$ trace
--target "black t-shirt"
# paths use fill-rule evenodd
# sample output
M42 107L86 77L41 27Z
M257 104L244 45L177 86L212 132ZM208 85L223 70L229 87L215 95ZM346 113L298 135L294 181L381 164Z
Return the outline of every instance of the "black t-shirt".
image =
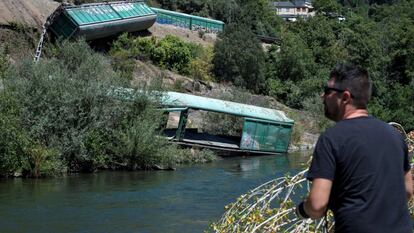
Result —
M391 126L370 116L343 120L339 122L320 136L315 149L312 162L307 177L310 181L315 178L325 178L333 181L329 204L329 208L333 211L335 219L335 233L405 233L412 232L405 188L404 175L410 168L408 157L408 148L401 135Z

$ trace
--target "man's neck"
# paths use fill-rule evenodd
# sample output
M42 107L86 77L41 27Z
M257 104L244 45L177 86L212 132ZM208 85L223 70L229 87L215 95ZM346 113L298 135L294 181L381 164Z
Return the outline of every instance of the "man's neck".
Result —
M360 117L367 117L368 115L368 111L365 109L354 109L352 110L351 110L344 114L343 120L344 119L350 119Z

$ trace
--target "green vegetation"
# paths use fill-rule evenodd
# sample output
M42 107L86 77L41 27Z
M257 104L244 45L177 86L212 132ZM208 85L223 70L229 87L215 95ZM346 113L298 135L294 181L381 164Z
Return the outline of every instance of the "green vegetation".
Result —
M114 87L129 87L128 80L121 78L118 73L114 72L108 60L92 51L86 43L79 41L74 43L65 42L57 47L50 48L44 53L49 55L49 59L43 59L38 63L34 63L30 60L20 62L10 66L2 79L3 87L0 92L0 176L8 176L19 175L36 177L56 175L66 172L89 172L101 169L121 169L132 170L159 167L168 168L177 163L186 162L209 161L212 155L207 152L193 154L169 144L158 129L163 119L162 112L157 110L157 103L153 101L158 96L153 96L151 91L131 93L133 97L129 101L119 100L110 95Z
M350 1L318 0L314 3L317 13L315 17L291 23L282 23L266 0L210 0L206 1L182 0L152 0L151 4L226 21L226 28L213 48L207 48L169 36L162 39L150 38L135 38L125 34L119 37L109 52L110 60L91 51L85 43L81 42L63 44L45 51L46 58L36 65L29 61L20 61L34 45L31 32L15 24L15 31L24 35L1 45L0 56L0 176L19 174L30 176L45 176L63 172L92 171L103 169L147 169L157 166L168 167L179 161L193 161L189 152L167 145L165 140L160 137L159 125L163 115L156 110L157 104L149 101L148 96L140 92L134 93L134 100L124 102L111 98L107 93L115 87L129 87L136 64L136 59L151 62L159 66L199 80L229 82L248 91L271 96L290 107L309 111L320 120L317 124L322 129L331 124L322 117L321 103L318 96L333 66L339 62L351 62L367 68L374 83L374 93L369 109L372 114L386 121L398 121L408 130L414 129L414 18L414 0L384 1ZM255 35L278 36L279 42L264 49ZM340 22L329 13L343 15L347 20ZM216 129L205 129L218 132L223 129L232 130L230 126L221 126ZM233 119L225 119L232 124L238 122ZM211 116L212 121L217 121L216 116ZM12 39L14 34L7 32Z
M9 63L7 59L6 52L5 54L4 48L0 47L0 79L1 81L4 77L9 65Z
M368 1L352 0L318 0L314 2L316 17L291 23L282 23L272 9L268 1L238 0L227 1L219 0L200 1L180 0L164 0L158 2L163 7L211 17L226 22L226 29L215 46L213 62L213 70L217 81L231 81L238 86L247 88L254 92L272 96L289 106L297 109L314 110L314 103L318 102L316 95L320 93L332 67L339 62L355 63L368 69L374 84L374 93L369 109L372 114L386 121L400 121L407 129L414 129L414 63L412 57L414 57L414 0L389 1L385 0ZM264 59L258 41L253 39L253 34L276 36L281 40L265 52ZM343 15L346 20L339 22L337 15ZM319 122L322 127L327 122Z
M256 37L253 32L246 28L241 28L230 26L226 27L225 31L222 35L222 39L217 42L214 49L215 55L213 60L214 66L214 73L219 81L229 81L234 83L238 86L245 88L249 88L256 92L263 90L265 82L264 69L265 55Z
M212 59L212 50L193 43L187 43L176 37L169 35L159 41L154 38L134 38L125 33L119 37L117 41L115 41L111 49L110 54L112 58L115 69L121 72L122 76L131 79L135 66L134 59L137 59L145 61L149 60L162 68L171 70L197 79L210 80L211 71L210 70L212 66L210 62Z

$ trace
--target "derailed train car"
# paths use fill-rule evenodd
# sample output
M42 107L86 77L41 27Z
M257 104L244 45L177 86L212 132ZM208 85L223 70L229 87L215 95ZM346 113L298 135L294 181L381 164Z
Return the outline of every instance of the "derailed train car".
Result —
M142 1L118 1L116 2L109 2L89 4L85 4L76 6L66 5L62 5L48 18L47 27L57 38L62 38L64 39L76 37L82 37L88 40L92 40L110 36L125 32L132 32L141 31L149 28L155 23L157 16L155 12Z

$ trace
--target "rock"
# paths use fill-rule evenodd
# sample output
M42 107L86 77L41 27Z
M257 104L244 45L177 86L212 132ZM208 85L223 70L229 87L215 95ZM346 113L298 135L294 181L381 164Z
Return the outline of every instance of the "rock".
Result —
M295 145L291 144L290 144L288 149L288 153L295 152L295 151L299 151L299 147Z
M185 84L184 82L183 87L186 91L191 93L194 92L194 82L189 81L185 81Z
M194 81L193 86L193 90L199 92L201 88L201 86L199 82L198 81Z
M18 177L22 177L22 172L21 171L18 171L14 172L13 176L17 178Z
M155 165L151 168L154 170L158 170L169 171L174 171L177 169L169 166L168 167L164 167L160 165Z

